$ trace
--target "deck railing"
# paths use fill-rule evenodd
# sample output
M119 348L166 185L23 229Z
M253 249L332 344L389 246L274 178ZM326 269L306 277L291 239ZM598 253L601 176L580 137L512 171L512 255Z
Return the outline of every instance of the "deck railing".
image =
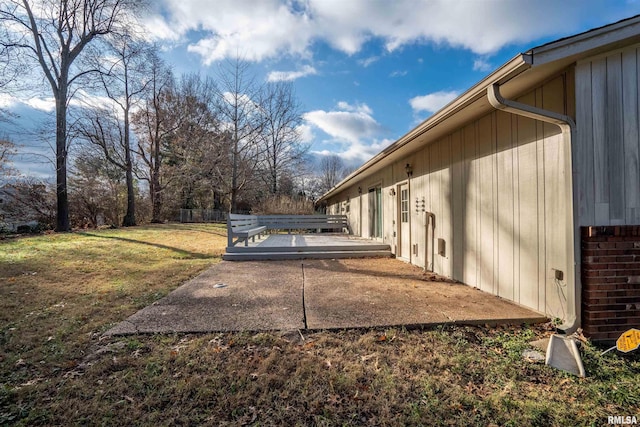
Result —
M290 233L293 231L304 231L313 230L318 233L327 230L335 232L341 232L345 231L350 233L350 229L346 215L260 215L256 216L250 215L246 215L230 214L227 223L229 246L233 246L233 238L237 237L233 231L235 222L244 224L247 220L258 221L254 226L266 227L267 230L285 230Z

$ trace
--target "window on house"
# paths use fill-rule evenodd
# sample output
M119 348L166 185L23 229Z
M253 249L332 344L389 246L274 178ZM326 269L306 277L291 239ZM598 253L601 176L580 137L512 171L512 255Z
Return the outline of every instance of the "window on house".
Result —
M406 223L409 221L409 194L408 189L404 189L402 190L401 191L401 222Z

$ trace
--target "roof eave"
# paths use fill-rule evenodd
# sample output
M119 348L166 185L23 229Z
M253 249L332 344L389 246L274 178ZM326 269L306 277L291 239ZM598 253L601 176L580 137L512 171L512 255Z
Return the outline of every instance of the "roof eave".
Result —
M609 50L618 43L623 43L628 46L630 40L636 39L640 42L640 15L632 17L575 35L558 40L533 48L528 52L532 57L532 65L537 66L551 62L566 59L574 59L575 56L586 57L596 54L600 51L605 50Z
M354 178L375 165L392 153L416 140L419 136L454 116L458 112L477 100L485 96L487 88L496 83L501 85L531 67L531 56L527 54L518 54L513 58L434 114L406 134L384 149L345 178L333 188L321 196L317 202L322 202L343 190Z

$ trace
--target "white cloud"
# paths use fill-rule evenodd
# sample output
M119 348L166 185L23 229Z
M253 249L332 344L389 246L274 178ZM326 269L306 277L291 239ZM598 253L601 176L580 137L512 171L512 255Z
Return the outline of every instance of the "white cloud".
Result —
M377 154L383 149L395 141L387 139L382 139L380 140L374 139L368 143L362 142L358 142L350 144L343 150L338 152L329 150L312 151L313 154L324 156L338 155L348 164L355 167L359 166Z
M364 67L366 68L367 67L379 60L381 58L378 56L372 56L365 59L359 60L358 63Z
M52 99L34 97L27 99L20 99L4 93L0 98L0 105L5 109L7 114L0 118L0 136L8 138L16 144L16 154L12 158L13 167L25 176L46 177L53 177L55 169L49 160L54 154L52 148L55 136L55 121L51 111L56 108Z
M388 144L387 140L380 141L378 137L385 130L373 117L373 110L365 104L351 104L345 101L341 101L336 104L336 109L331 111L317 110L308 112L302 116L309 128L316 128L328 135L331 139L323 141L324 145L333 145L338 147L335 151L325 150L312 152L321 155L337 154L346 161L353 163L362 163L377 153L382 148Z
M401 71L397 70L399 71L393 71L389 76L393 78L394 77L402 77L407 75L408 73L409 72L405 70Z
M317 70L313 67L309 65L305 65L301 70L295 71L273 71L269 73L267 77L267 81L271 82L284 81L292 81L304 77L317 74Z
M458 96L458 92L454 91L439 91L433 93L421 96L417 96L409 100L409 102L414 112L426 111L430 113L433 113L439 110Z
M365 104L358 104L352 105L344 101L339 101L337 104L337 108L344 111L362 113L365 115L370 116L373 114L373 110L369 106Z
M191 30L197 30L203 37L188 45L188 51L199 54L207 65L215 61L239 55L250 61L259 61L282 54L288 54L305 57L313 33L308 16L293 9L290 4L285 4L275 0L263 0L251 2L231 0L219 0L215 2L204 0L189 1L179 0L166 0L167 9L170 14L170 26L176 31L184 35Z
M335 3L324 0L295 1L291 0L218 0L214 2L206 0L163 0L157 13L146 18L148 30L153 37L174 40L187 37L192 40L187 49L200 55L205 64L240 54L248 60L258 61L283 55L310 58L312 43L324 41L334 48L350 55L358 53L366 42L372 39L381 39L389 52L413 43L434 43L465 49L480 55L490 54L511 43L530 41L543 36L569 34L576 31L586 12L608 14L604 19L613 20L621 18L626 11L621 7L615 12L608 12L606 2L587 1L588 5L576 1L560 2L553 0L541 0L534 2L527 0L459 1L441 0L398 0L391 2L372 2L368 0L349 0L336 7ZM362 60L361 65L368 66L377 58L372 57Z
M296 129L300 137L300 141L303 143L311 143L315 139L315 135L314 134L311 126L307 124L300 124Z
M476 71L486 72L491 71L493 67L492 66L486 59L482 58L478 58L474 60L473 66L473 70Z
M0 108L8 108L13 106L14 105L19 102L18 99L8 94L4 93L0 93Z
M225 101L227 103L230 105L238 104L244 106L257 106L248 95L239 93L235 94L231 92L227 91L222 94Z
M181 37L181 32L186 30L172 27L169 21L165 20L160 14L153 14L140 18L145 28L143 35L149 41L163 40L178 41Z
M43 98L37 97L33 97L25 100L25 104L29 106L34 109L46 112L51 112L55 110L55 99L52 97Z
M370 137L381 131L380 125L370 116L365 113L360 112L330 111L316 110L304 114L303 119L310 123L329 135L339 140L353 143L358 142L362 139Z

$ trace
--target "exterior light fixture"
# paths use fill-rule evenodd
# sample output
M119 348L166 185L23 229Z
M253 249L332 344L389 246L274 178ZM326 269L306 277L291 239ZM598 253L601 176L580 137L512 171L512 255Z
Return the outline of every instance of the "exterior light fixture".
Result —
M362 189L359 185L358 190L358 194L362 194Z
M405 170L408 177L411 177L413 175L413 171L412 167L410 163L407 163L405 167Z

